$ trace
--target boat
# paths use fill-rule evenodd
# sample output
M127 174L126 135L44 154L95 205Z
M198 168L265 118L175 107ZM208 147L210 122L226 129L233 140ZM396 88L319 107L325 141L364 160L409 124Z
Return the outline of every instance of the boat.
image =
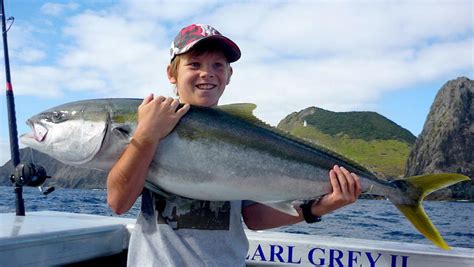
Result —
M135 219L86 214L49 211L28 212L27 216L18 216L13 213L0 213L0 266L48 266L59 265L82 266L125 266L129 239L135 224ZM325 236L286 233L267 231L257 231L245 230L249 241L249 249L246 261L247 266L344 266L411 267L443 267L447 266L468 267L474 266L474 249L453 247L449 252L430 245Z

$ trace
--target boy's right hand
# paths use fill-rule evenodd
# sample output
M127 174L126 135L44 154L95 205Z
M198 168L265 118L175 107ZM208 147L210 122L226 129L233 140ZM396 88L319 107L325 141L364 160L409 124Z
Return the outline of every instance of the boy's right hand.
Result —
M178 99L168 98L161 96L155 97L152 93L146 97L138 108L138 124L133 138L141 143L145 143L151 145L157 145L161 139L165 138L174 128L179 121L186 113L189 109L191 105L187 104L178 109L179 101Z

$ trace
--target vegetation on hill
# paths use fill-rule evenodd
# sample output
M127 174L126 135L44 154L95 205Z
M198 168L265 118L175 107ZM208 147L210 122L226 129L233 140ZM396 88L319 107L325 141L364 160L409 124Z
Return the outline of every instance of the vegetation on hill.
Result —
M392 178L400 177L404 174L406 160L410 152L412 145L416 138L408 131L382 116L374 112L344 112L338 113L312 107L296 113L292 113L279 123L278 127L294 135L326 147L334 151L358 162L383 177Z
M411 144L415 143L416 137L407 130L403 128L381 115L375 112L335 112L329 111L319 108L314 108L314 113L310 116L305 117L307 124L318 129L323 133L333 136L343 133L354 139L360 139L368 141L377 140L397 140L404 141Z

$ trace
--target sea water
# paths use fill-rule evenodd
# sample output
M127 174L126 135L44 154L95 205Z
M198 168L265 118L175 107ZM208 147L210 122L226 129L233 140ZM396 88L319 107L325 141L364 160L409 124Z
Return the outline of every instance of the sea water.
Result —
M359 238L366 239L431 244L431 242L422 236L400 213L389 201L379 200L358 200L357 202L325 216L321 222L312 224L300 223L273 229L275 231L301 234ZM115 216L106 203L106 192L103 188L95 190L58 188L49 195L45 196L36 188L24 187L24 196L26 215L32 211L41 211L46 210L94 214L108 216ZM474 248L474 202L445 202L425 201L424 206L427 214L450 246ZM15 195L13 191L13 186L0 186L0 213L15 212ZM122 216L132 218L137 217L140 207L139 199L132 209Z

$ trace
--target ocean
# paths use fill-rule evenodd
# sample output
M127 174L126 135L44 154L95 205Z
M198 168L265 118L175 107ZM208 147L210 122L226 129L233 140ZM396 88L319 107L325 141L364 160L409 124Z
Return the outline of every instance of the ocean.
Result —
M366 239L431 244L431 242L418 233L389 201L379 200L362 200L325 216L321 222L313 224L301 223L278 228L271 231L277 231L301 234L359 238ZM103 188L95 190L58 188L52 193L46 196L42 195L37 188L24 187L24 196L26 215L32 211L51 210L78 213L85 213L109 216L116 216L108 207L106 203L106 192ZM474 248L474 202L445 202L425 201L424 205L426 212L447 242L450 246ZM13 192L14 186L0 186L0 213L15 212L15 196ZM136 218L139 212L140 201L138 200L130 211L120 217Z

